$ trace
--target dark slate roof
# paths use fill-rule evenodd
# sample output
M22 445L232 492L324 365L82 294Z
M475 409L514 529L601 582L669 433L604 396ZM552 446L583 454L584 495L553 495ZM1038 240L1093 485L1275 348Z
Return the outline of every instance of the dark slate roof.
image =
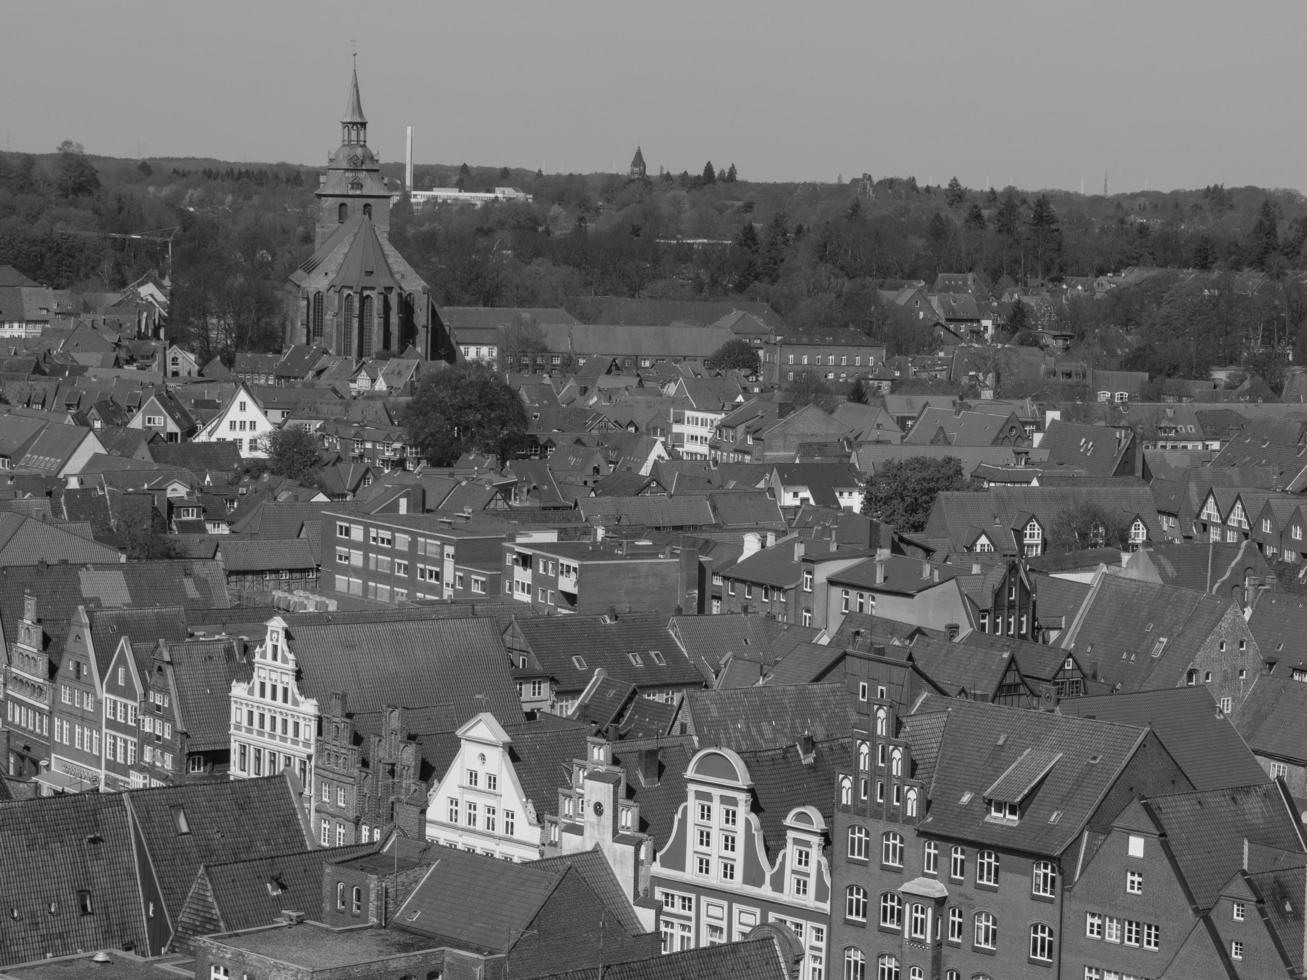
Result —
M954 643L928 636L919 636L911 643L911 659L920 671L941 689L955 696L959 695L988 700L994 697L1011 662L1011 652L963 643Z
M947 717L934 764L927 814L921 825L921 832L1036 854L1059 855L1073 844L1123 769L1149 734L1143 728L956 699L946 703ZM1024 802L1021 820L1015 825L987 821L989 809L982 795L1027 751L1060 756L1056 763Z
M1151 727L1196 789L1201 791L1255 784L1265 780L1266 776L1230 719L1217 711L1213 698L1207 688L1195 686L1166 689L1127 694L1093 696L1065 700L1059 707L1060 713L1143 727ZM1258 685L1270 678L1259 678Z
M1293 665L1303 662L1302 640L1307 634L1307 597L1297 594L1284 594L1268 593L1262 595L1254 606L1248 624L1264 659L1283 662Z
M107 678L110 664L123 637L130 641L138 672L143 683L148 683L150 660L158 640L181 641L187 637L185 610L176 606L88 610L91 635L99 674L102 679Z
M615 619L605 616L545 617L516 621L515 625L543 670L553 677L562 691L582 690L598 668L604 668L612 678L634 684L639 688L702 684L702 675L683 653L668 630L669 617L664 613L626 613ZM664 662L660 665L652 654L656 651ZM631 654L638 654L639 667L632 660Z
M579 969L538 978L538 980L786 980L788 973L773 938L765 937L756 939L709 946L620 963L607 963L602 966Z
M740 752L791 745L807 734L818 741L846 737L851 733L855 718L851 696L842 683L809 685L757 687L687 692L683 712L700 744L727 747Z
M301 536L290 539L250 538L239 538L232 535L218 535L216 554L228 573L243 573L270 572L284 570L316 570L317 564L312 553L310 540Z
M120 555L116 549L73 533L59 526L11 512L0 512L0 566L34 565L40 562L117 562Z
M1302 723L1307 714L1307 684L1287 677L1274 677L1261 674L1235 713L1233 722L1253 752L1287 762L1307 765L1307 727Z
M230 743L230 690L232 681L249 681L254 668L248 658L242 658L238 649L239 640L222 638L218 639L195 639L167 644L167 654L171 661L178 704L177 709L181 728L186 732L188 749L192 751L210 751L228 747Z
M528 866L539 870L554 871L569 866L581 875L608 908L621 922L623 927L632 935L643 933L645 929L636 914L629 897L617 879L608 861L596 845L595 850L546 858L528 862Z
M1145 808L1163 833L1197 907L1208 910L1214 904L1222 888L1243 866L1245 856L1244 841L1301 854L1305 849L1296 810L1276 783L1262 782L1253 786L1151 797L1144 801Z
M304 913L310 921L323 921L323 865L375 850L378 846L375 842L336 848L306 850L203 865L188 894L177 928L181 938L189 938L185 927L194 912L217 916L220 931L233 931L272 925L284 908Z
M488 952L505 952L524 933L570 867L538 868L531 864L508 862L476 853L435 845L427 853L434 864L397 911L394 921L399 927L468 948Z
M1227 442L1213 462L1213 466L1222 468L1251 466L1270 467L1276 472L1275 489L1298 493L1307 483L1307 466L1301 457L1302 448L1307 442L1307 424L1298 420L1275 418L1252 418L1246 422L1244 428Z
M693 740L687 737L671 737L659 739L627 740L613 744L613 762L625 770L626 799L638 802L640 810L640 824L637 830L651 835L654 839L655 851L666 843L670 837L678 808L686 799L685 771L696 750ZM640 779L640 753L646 750L659 752L658 782L646 784Z
M6 912L0 919L0 963L8 964L104 948L119 948L130 942L140 949L146 946L144 905L138 883L128 816L120 794L85 793L46 797L0 805L4 832L0 834L0 859L7 871L0 886L0 904ZM94 914L81 915L78 903L78 890L89 890ZM18 919L12 918L9 909L18 909Z
M825 676L838 660L845 655L844 646L836 644L801 643L774 664L767 675L767 683L780 686L809 684Z
M728 654L769 666L798 644L812 640L818 631L811 628L783 624L760 613L716 615L682 615L671 617L671 630L692 662L715 671Z
M129 792L124 795L149 855L166 910L174 923L201 866L304 850L313 845L294 778L285 775L260 779L207 782Z
M814 743L810 761L805 761L796 745L740 753L753 781L754 804L753 811L758 815L768 855L773 859L785 850L786 836L784 820L794 808L811 805L820 812L830 827L834 808L834 788L839 773L848 771L853 762L851 742L847 737Z
M521 718L521 703L511 676L508 655L495 622L486 618L423 619L379 619L366 615L286 617L290 645L302 674L301 692L324 703L333 691L348 691L351 711L372 711L389 704L407 707L449 706L465 720L483 711L490 711L504 724Z
M1075 623L1058 639L1058 646L1075 654L1084 670L1096 679L1125 692L1178 686L1195 652L1201 649L1233 606L1232 600L1180 588L1100 574Z
M539 720L504 726L511 739L509 752L525 798L533 802L537 814L553 813L557 808L559 790L570 785L571 762L586 758L589 726L583 723L544 714Z
M157 440L149 445L150 455L154 462L187 470L199 476L209 471L233 472L240 467L240 455L231 441L170 443Z

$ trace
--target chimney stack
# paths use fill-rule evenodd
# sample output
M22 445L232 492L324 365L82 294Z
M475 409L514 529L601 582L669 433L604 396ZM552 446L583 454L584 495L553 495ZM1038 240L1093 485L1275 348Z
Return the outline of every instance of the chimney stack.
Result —
M641 785L646 788L659 786L660 777L660 749L656 747L650 747L639 750L638 773Z
M405 190L409 195L413 191L414 173L413 146L413 127L410 125L406 127L406 154L405 158L406 162L405 173Z

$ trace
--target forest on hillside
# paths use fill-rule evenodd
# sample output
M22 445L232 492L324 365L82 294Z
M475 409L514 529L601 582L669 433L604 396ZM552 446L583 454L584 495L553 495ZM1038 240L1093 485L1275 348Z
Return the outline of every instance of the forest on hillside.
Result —
M479 190L512 185L534 196L532 202L413 211L401 204L392 217L392 239L430 284L439 305L561 306L567 297L593 295L764 300L801 333L854 325L901 354L915 351L924 342L898 312L880 301L878 290L911 280L931 283L939 272L976 272L992 283L1005 278L1031 288L1138 266L1202 271L1206 275L1163 274L1095 301L1075 301L1057 309L1081 348L1098 363L1142 368L1163 376L1199 374L1212 364L1306 347L1307 199L1295 191L1210 186L1199 190L1087 196L1058 191L974 190L955 181L927 187L910 177L857 178L844 183L753 183L731 163L723 173L708 162L701 171L633 178L614 174L552 175L505 167L419 166L414 183ZM0 154L0 261L52 287L100 291L117 288L151 269L164 269L166 250L158 241L111 238L100 233L173 236L174 323L204 356L277 347L282 335L286 277L311 251L317 168L186 159L123 160L88 156L73 142L50 155ZM403 167L390 163L384 173L398 189Z

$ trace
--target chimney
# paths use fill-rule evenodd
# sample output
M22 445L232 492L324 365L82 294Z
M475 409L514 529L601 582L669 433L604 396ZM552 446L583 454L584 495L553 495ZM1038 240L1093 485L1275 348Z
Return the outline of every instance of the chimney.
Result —
M413 127L410 125L406 127L406 154L405 158L406 162L405 173L405 191L410 194L413 190L414 176L413 143Z
M815 741L811 733L805 732L798 741L797 746L801 761L804 765L808 765L812 764L815 758Z
M875 560L875 584L879 585L884 583L886 574L885 560L877 556Z
M923 560L921 566L921 576L923 581L929 581L931 578L932 570L930 564Z
M659 747L654 747L643 748L639 751L638 766L638 774L641 785L646 788L659 786L661 761Z

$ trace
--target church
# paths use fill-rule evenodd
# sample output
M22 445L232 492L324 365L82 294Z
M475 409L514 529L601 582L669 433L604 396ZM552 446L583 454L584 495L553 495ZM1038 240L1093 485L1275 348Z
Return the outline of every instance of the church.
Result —
M361 359L374 357L383 352L425 359L449 358L449 347L427 284L389 241L391 197L376 157L367 144L367 121L362 108L357 71L354 67L342 124L340 145L331 155L317 191L318 210L314 253L289 278L296 295L287 344L307 344L326 348L331 354Z

